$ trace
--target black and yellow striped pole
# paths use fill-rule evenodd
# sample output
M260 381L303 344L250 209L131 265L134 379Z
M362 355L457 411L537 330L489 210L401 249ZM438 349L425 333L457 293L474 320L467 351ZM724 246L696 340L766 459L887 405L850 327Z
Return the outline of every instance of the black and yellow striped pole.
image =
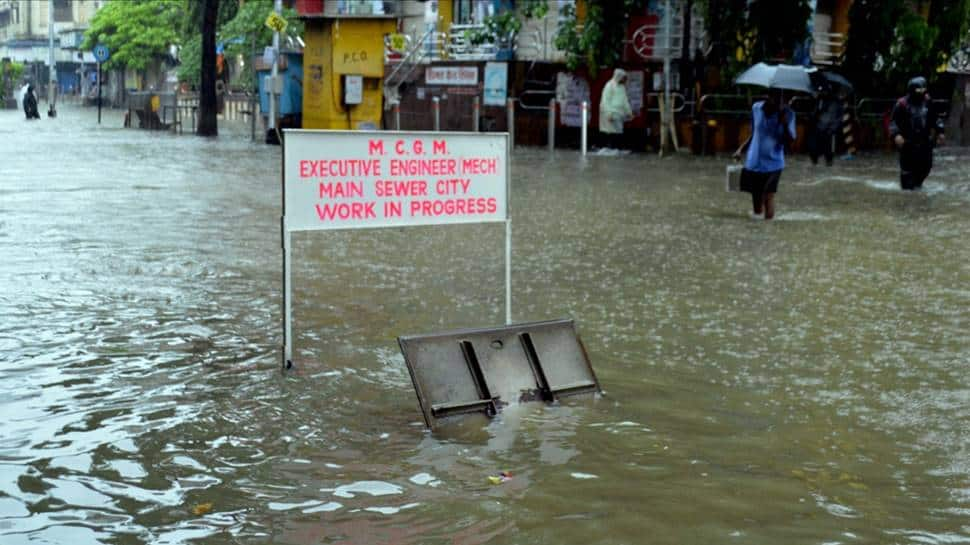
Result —
M846 149L846 153L843 159L853 159L856 151L853 132L854 126L854 121L848 98L843 100L842 130L843 140Z

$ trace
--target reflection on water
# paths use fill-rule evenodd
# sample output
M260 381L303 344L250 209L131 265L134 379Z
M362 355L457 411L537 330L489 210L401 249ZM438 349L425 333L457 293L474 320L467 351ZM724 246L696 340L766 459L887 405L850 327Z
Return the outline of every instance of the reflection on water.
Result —
M513 161L514 319L575 318L607 396L594 401L511 407L494 423L462 421L435 435L426 434L396 336L502 323L504 229L487 225L302 234L294 236L296 350L300 371L279 375L279 150L247 142L247 127L229 128L217 141L125 130L113 111L98 128L93 112L65 107L58 119L27 124L17 112L0 112L0 543L25 543L644 543L879 543L970 543L970 337L970 173L965 152L944 148L923 193L905 194L897 189L895 158L876 154L818 169L798 157L782 178L777 222L752 221L745 195L723 193L723 161L685 156L667 159L638 155L581 159L572 152L518 151ZM504 471L512 477L496 485L487 479Z

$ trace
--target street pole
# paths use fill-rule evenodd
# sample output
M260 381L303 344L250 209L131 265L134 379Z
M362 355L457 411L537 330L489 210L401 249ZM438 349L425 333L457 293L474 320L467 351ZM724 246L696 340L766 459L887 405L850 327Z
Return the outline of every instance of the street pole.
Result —
M277 99L276 90L279 66L279 51L280 35L278 31L274 31L273 38L273 61L271 73L271 83L269 86L269 112L268 127L270 132L276 132L277 126ZM282 0L274 0L274 10L277 15L280 15L282 11Z
M433 120L433 126L435 132L440 131L440 98L436 96L432 98Z
M54 0L48 0L49 38L49 71L48 94L48 117L56 117L55 95L56 85L56 68L54 54Z
M661 109L662 123L662 131L665 135L668 131L672 131L672 107L670 94L671 80L671 55L672 43L671 39L673 14L670 0L665 0L664 9L665 44L664 49L664 108ZM662 149L661 153L666 152L666 149ZM665 142L670 143L669 138Z
M253 80L254 86L251 100L250 101L251 138L252 142L256 140L255 137L256 117L259 110L258 74L255 68L256 50L256 40L254 36L251 42L251 49L250 66L253 73Z
M98 61L98 97L97 101L98 107L98 124L101 125L102 96L102 63ZM177 107L177 101L176 104Z

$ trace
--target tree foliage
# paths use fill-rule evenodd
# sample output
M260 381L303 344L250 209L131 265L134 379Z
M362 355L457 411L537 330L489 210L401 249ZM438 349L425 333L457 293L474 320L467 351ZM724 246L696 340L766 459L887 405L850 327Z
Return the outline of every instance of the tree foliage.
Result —
M15 90L19 87L24 71L24 64L12 61L10 62L4 61L0 66L0 99L8 99L12 97L16 94Z
M808 27L809 19L812 15L812 9L807 0L755 0L748 7L747 28L754 36L752 47L748 52L750 62L769 61L792 61L794 49L808 39Z
M585 20L580 21L574 3L565 3L560 10L561 17L555 40L556 47L566 53L567 65L572 71L582 65L586 65L593 76L600 69L614 66L621 60L629 21L629 14L642 12L647 2L646 0L588 0Z
M705 0L701 2L704 9L707 31L712 43L712 61L726 68L726 75L730 76L752 64L762 61L769 62L791 62L796 48L808 40L808 22L813 13L808 0L754 0L750 3L746 0Z
M884 94L889 88L895 93L902 92L908 79L918 74L928 78L931 85L951 55L957 51L970 23L970 0L933 0L925 13L917 13L909 0L855 0L849 11L850 30L843 65L845 72L853 75L859 91L864 93L877 92Z
M99 43L104 43L112 54L104 66L107 70L127 67L134 70L144 70L155 60L168 54L168 46L179 43L180 37L178 31L184 16L184 4L182 0L126 0L109 2L95 14L81 44L81 50L90 50Z
M265 20L274 7L272 0L248 0L239 7L234 0L223 0L220 4L219 19L220 23L217 42L223 44L225 58L230 59L241 55L248 60L244 65L243 72L238 75L238 80L244 82L252 81L252 68L248 58L252 53L260 54L264 48L272 44L273 31L265 25ZM195 30L185 34L180 55L179 79L198 86L201 66L201 37L196 23ZM287 36L294 38L302 34L304 26L295 10L284 8L282 14L287 20L288 24L281 42L285 44ZM224 7L227 3L238 7L231 11L233 17L226 19L228 11ZM190 12L190 17L196 16ZM197 0L186 0L192 2Z
M247 0L240 8L237 14L219 30L219 40L225 44L225 54L227 58L234 58L240 55L247 59L253 53L260 54L265 47L272 45L273 31L265 25L265 20L274 7L272 0ZM281 16L287 20L287 27L281 35L281 48L286 47L287 37L294 39L303 34L304 26L295 10L284 7ZM244 66L244 72L239 76L243 81L248 82L252 80L251 63L247 61Z

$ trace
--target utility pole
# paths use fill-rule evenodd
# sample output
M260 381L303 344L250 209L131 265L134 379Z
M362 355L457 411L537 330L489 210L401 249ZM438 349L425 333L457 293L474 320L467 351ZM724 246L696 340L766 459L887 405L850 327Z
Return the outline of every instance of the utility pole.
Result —
M673 19L674 15L671 0L664 0L664 7L664 59L664 96L661 108L661 154L665 153L668 144L672 144L674 151L678 148L671 95L672 80L671 75L671 59L673 48L672 38L673 32Z
M272 46L273 52L273 61L271 73L270 85L268 85L269 99L269 112L267 137L266 139L267 143L279 143L279 137L277 129L277 93L279 65L279 51L280 35L279 31L274 30ZM282 9L282 0L274 0L274 10L277 15L281 15Z
M56 96L56 88L57 82L54 52L54 0L48 0L49 36L49 71L48 94L48 102L49 108L48 113L48 117L56 117L56 108L55 104Z

